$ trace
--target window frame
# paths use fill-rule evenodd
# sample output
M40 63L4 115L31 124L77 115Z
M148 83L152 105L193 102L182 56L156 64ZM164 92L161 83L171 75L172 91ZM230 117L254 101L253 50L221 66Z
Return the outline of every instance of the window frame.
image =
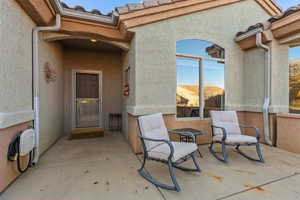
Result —
M206 60L214 61L219 62L223 62L224 64L224 69L226 64L225 59L219 58L212 58L208 57L191 55L187 54L176 54L176 59L182 59L189 60L193 60L198 62L199 72L199 117L177 117L177 108L176 111L176 119L180 121L189 120L201 120L210 119L210 117L204 117L205 100L204 89L204 83L205 77L203 61ZM176 77L176 83L177 81L177 75ZM176 109L177 107L177 102L176 104ZM177 71L177 66L176 69ZM225 87L224 90L225 92ZM224 103L225 105L225 100Z

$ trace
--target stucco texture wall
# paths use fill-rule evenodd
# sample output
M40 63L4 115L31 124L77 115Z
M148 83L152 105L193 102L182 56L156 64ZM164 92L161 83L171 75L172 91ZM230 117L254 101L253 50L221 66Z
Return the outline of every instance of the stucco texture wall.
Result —
M123 52L122 56L123 60L123 71L125 72L125 70L129 68L129 71L126 73L123 73L123 85L124 87L127 83L129 86L129 95L127 96L123 95L123 101L122 122L122 131L126 138L128 139L128 110L130 110L134 109L135 101L135 86L136 88L135 79L135 37L131 42L131 47L129 51L127 52Z
M64 92L64 80L63 57L63 50L61 45L57 43L53 42L49 43L45 42L41 39L39 43L39 52L40 82L39 80L40 88L40 144L41 152L43 152L53 144L64 132ZM55 72L56 76L55 80L47 83L45 76L45 66L48 62L51 71Z
M289 100L289 71L288 54L288 45L280 45L278 41L273 37L271 32L267 31L267 35L272 41L267 44L271 49L271 102L269 111L272 113L288 112ZM261 112L264 98L265 74L265 51L260 48L255 48L245 51L244 56L244 95L244 105L245 111L256 111Z
M122 55L118 54L101 52L101 51L84 50L78 49L66 49L64 53L65 81L65 131L67 132L72 129L71 122L72 112L71 108L72 102L72 69L77 70L93 70L102 71L102 78L103 76L102 85L103 90L102 93L102 112L104 128L107 129L108 125L109 113L122 113L122 82L123 74Z
M271 104L270 111L275 113L288 112L289 112L289 59L288 61L289 56L288 53L289 47L287 44L283 45L280 45L278 41L274 39L271 45L272 51L272 65L271 74L272 72L271 79Z
M255 48L248 51L245 51L244 58L244 63L243 68L244 68L243 91L243 104L244 110L249 111L258 111L258 112L262 111L262 105L264 101L264 84L265 52L264 50L257 48Z
M16 164L8 161L7 156L8 147L12 139L19 133L25 130L30 125L33 118L32 103L32 86L31 37L31 32L34 24L31 20L19 6L15 1L9 0L0 0L0 39L1 43L0 54L0 192L2 191L20 174L17 169Z
M14 0L2 0L0 3L0 39L1 43L0 54L0 111L0 143L1 148L0 171L1 182L0 187L0 191L18 176L15 164L7 162L6 156L8 146L12 139L18 133L22 131L32 124L31 122L34 116L32 108L32 30L35 25L34 23ZM41 152L44 152L63 132L63 79L62 56L62 49L58 44L52 43L47 43L41 40L39 44L39 55L40 79L40 90L41 100L40 98L41 113L40 117L41 123L40 142ZM44 78L44 63L48 61L56 72L57 80L55 83L47 84Z
M0 0L0 39L1 43L0 54L0 78L1 82L0 91L0 128L4 128L33 119L32 104L32 66L31 55L32 51L31 38L32 28L35 26L33 22L15 1L9 0Z
M243 110L244 100L243 96L244 68L244 53L234 41L235 34L239 31L245 29L250 25L268 19L269 16L255 1L247 0L242 2L197 13L183 16L140 27L134 28L135 36L135 100L135 104L133 108L127 111L132 114L135 115L157 112L162 112L166 114L175 114L176 110L175 93L176 95L176 62L175 58L176 50L176 41L186 39L199 39L213 42L225 48L226 52L225 80L226 100L226 107L229 109Z

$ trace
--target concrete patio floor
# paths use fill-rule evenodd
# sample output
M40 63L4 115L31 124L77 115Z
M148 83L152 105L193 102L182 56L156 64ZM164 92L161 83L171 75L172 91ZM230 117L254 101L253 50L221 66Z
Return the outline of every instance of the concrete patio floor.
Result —
M134 155L123 137L119 133L108 134L103 138L99 138L80 140L69 140L62 138L41 158L40 163L19 178L0 196L1 200L86 200L100 199L111 200L115 199L130 200L149 200L175 200L179 199L192 200L213 200L220 199L237 200L242 199L271 200L291 200L300 199L300 155L293 154L273 147L263 146L263 152L266 160L265 164L256 163L243 158L233 150L229 150L229 164L224 164L211 157L206 145L200 147L205 158L199 158L203 173L189 173L175 170L178 181L182 188L180 193L158 189L139 176L137 170L140 166L140 158ZM156 162L147 162L147 169L152 175L168 183L169 179L166 166ZM254 149L245 148L246 153L255 155Z

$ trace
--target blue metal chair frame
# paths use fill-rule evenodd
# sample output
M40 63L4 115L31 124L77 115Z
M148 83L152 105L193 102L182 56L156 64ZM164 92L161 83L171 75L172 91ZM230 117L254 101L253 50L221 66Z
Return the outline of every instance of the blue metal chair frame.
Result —
M176 168L184 171L201 172L201 169L199 164L196 159L197 150L184 157L178 161L173 163L172 159L174 154L174 148L171 142L167 140L159 139L154 139L145 137L141 135L138 137L140 137L143 149L143 160L141 168L138 171L141 176L151 183L158 187L169 190L180 192L182 190L181 189L176 179L176 177L173 168ZM162 183L158 181L145 171L145 167L146 163L147 160L151 160L161 162L168 165L169 174L173 185L169 185ZM169 146L170 150L170 154L168 158L168 160L162 160L155 158L150 157L147 150L145 143L145 139L146 140L154 142L161 142L165 143ZM196 168L188 168L180 166L179 165L186 161L190 159L191 157ZM192 138L194 143L195 141L194 135L185 133L186 134L181 134ZM173 134L171 133L169 132L169 134ZM140 124L139 127L140 129Z
M250 160L264 163L265 162L262 154L259 142L260 136L259 129L255 127L248 126L244 126L240 125L240 128L247 129L254 129L256 133L256 137L257 141L256 143L244 144L230 144L226 143L227 133L226 129L223 127L218 126L211 124L212 132L212 137L214 137L214 128L216 128L221 129L223 134L222 141L216 141L214 142L212 139L211 145L210 143L209 149L213 156L220 161L225 162L223 163L228 163L228 156L226 148L226 146L235 146L236 151L240 154L246 158ZM255 146L256 148L257 154L259 159L256 159L249 156L239 149L240 146ZM223 158L217 155L213 148L214 143L216 143L221 144L222 146L222 150Z

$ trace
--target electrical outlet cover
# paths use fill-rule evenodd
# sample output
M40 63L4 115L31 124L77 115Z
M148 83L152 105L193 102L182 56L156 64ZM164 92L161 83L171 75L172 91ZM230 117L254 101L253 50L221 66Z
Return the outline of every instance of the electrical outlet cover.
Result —
M34 149L35 145L35 133L34 129L26 129L20 136L20 156L24 156L27 155Z

